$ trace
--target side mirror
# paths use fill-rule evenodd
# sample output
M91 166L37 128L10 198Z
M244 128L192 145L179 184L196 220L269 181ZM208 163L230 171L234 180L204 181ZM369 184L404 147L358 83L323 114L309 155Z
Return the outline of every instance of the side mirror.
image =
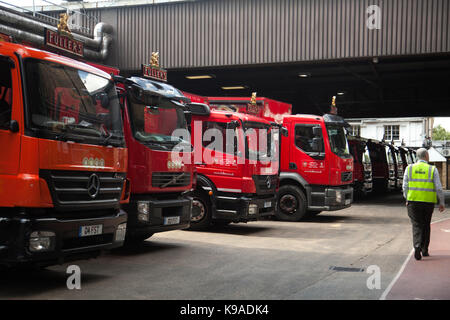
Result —
M281 127L280 129L281 135L286 136L284 137L288 137L288 135L289 133L287 128L285 127Z
M227 127L230 129L235 129L239 127L240 126L239 121L235 120L232 121L227 124Z
M17 121L15 120L11 120L9 123L9 130L13 133L17 133L19 130L19 125Z
M105 93L101 95L100 100L101 105L104 109L108 109L109 107L109 103L110 103L108 95Z
M189 111L184 111L184 115L188 126L192 125L191 124L192 118L192 113Z
M313 130L313 135L316 137L322 137L322 127L320 126L315 126L311 129Z
M323 143L322 145L323 140L322 138L316 137L312 139L312 145L311 145L314 152L323 152Z

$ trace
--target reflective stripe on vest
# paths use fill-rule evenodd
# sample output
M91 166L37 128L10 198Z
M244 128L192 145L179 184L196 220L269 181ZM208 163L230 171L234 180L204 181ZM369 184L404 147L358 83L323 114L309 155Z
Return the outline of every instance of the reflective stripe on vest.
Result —
M437 195L434 184L433 180L434 170L434 166L428 164L424 162L419 162L412 165L408 166L408 186L407 201L413 201L426 202L437 203Z

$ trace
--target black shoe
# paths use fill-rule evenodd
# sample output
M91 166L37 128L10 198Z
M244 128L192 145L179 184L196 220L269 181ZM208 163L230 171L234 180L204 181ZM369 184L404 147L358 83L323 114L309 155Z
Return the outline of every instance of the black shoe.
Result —
M422 250L422 256L424 257L428 257L429 255L429 254L428 250Z
M421 249L419 248L415 248L415 251L414 256L416 260L421 260L422 256L421 255Z

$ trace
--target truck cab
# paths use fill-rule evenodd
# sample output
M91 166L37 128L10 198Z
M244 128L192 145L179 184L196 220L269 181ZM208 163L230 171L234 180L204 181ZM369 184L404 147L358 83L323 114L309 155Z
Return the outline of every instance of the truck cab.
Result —
M401 167L399 171L398 158L398 151L393 145L385 143L383 143L383 145L385 149L389 175L388 178L388 185L387 190L390 191L397 189L398 188L402 186L401 185L399 181L399 172L403 170ZM401 175L401 179L403 179L403 175Z
M334 115L319 116L298 114L292 116L292 105L263 97L256 97L256 92L251 99L247 97L207 97L208 102L213 109L229 109L248 114L252 114L267 120L275 122L289 130L289 136L281 138L281 160L280 187L276 215L278 219L288 221L298 221L304 218L309 214L314 215L323 211L344 209L350 206L353 200L352 176L353 166L352 156L348 152L347 140L344 131L345 122L341 117Z
M289 137L282 137L281 146L281 166L279 200L277 215L281 220L294 221L299 221L309 214L313 215L325 210L330 211L343 209L351 206L353 199L353 189L351 185L353 181L353 158L350 153L344 128L346 123L340 116L327 114L323 116L309 115L292 115L283 117L283 126L289 130Z
M360 137L356 137L348 135L349 148L354 160L354 168L353 172L354 182L353 184L355 193L366 195L372 191L373 187L372 168L372 164L369 152L368 145L368 140Z
M193 183L195 179L191 145L190 141L182 139L176 135L176 131L188 131L188 123L186 117L188 99L178 90L169 84L141 77L132 77L121 80L122 93L123 119L125 138L129 152L128 167L128 176L131 183L131 195L129 204L123 205L128 215L128 222L127 243L134 243L143 241L157 232L188 228L190 224L192 205L192 199L187 194L192 191ZM185 146L181 152L175 152L176 148Z
M103 250L123 246L127 217L119 205L128 201L129 185L126 180L127 164L127 154L115 85L110 75L88 65L59 55L17 44L0 42L0 143L3 149L0 161L0 264L10 266L21 264L33 264L45 266L81 258L97 257Z
M194 163L197 169L197 186L193 193L193 208L191 224L191 229L198 230L204 230L213 225L253 221L273 215L276 207L276 194L279 182L279 136L278 127L261 118L230 111L220 111L210 110L208 104L192 103L191 108L192 115L191 132L191 140L194 147Z

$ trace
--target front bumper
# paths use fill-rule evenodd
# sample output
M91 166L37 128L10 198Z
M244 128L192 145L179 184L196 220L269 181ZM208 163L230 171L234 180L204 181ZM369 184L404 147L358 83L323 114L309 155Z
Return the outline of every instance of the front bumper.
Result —
M157 199L152 196L146 194L142 195L132 195L129 204L124 206L124 208L128 214L128 221L127 234L131 235L135 235L162 232L173 230L186 229L190 227L190 223L192 211L192 198L190 197L177 195L170 199ZM143 220L139 219L139 214L137 206L138 202L148 202L149 211L148 212L148 220ZM175 221L179 222L175 224L171 224Z
M397 178L396 181L396 188L398 189L402 189L403 182L403 178Z
M367 194L373 191L373 181L371 180L369 181L355 181L354 184L354 190L355 192L359 192L363 194Z
M308 204L308 210L319 211L333 211L342 209L350 207L353 202L353 188L349 185L344 186L309 186L306 188L307 192Z
M123 239L116 240L116 232L119 225L127 222L127 216L124 211L120 210L112 212L110 216L102 217L66 220L60 217L56 218L54 217L36 218L25 216L15 216L7 218L0 218L0 264L11 266L20 264L31 263L36 265L45 266L64 263L70 261L97 257L104 250L112 249L123 245ZM29 248L29 239L33 231L49 231L55 233L54 240L53 250L44 252L31 252ZM102 225L102 234L82 237L79 234L81 226Z
M276 196L272 194L265 195L249 194L218 193L215 197L216 203L216 209L212 217L214 219L226 220L234 222L241 222L256 221L262 218L271 216L275 214L276 202ZM255 213L249 213L250 206L255 207L256 204L257 209Z

